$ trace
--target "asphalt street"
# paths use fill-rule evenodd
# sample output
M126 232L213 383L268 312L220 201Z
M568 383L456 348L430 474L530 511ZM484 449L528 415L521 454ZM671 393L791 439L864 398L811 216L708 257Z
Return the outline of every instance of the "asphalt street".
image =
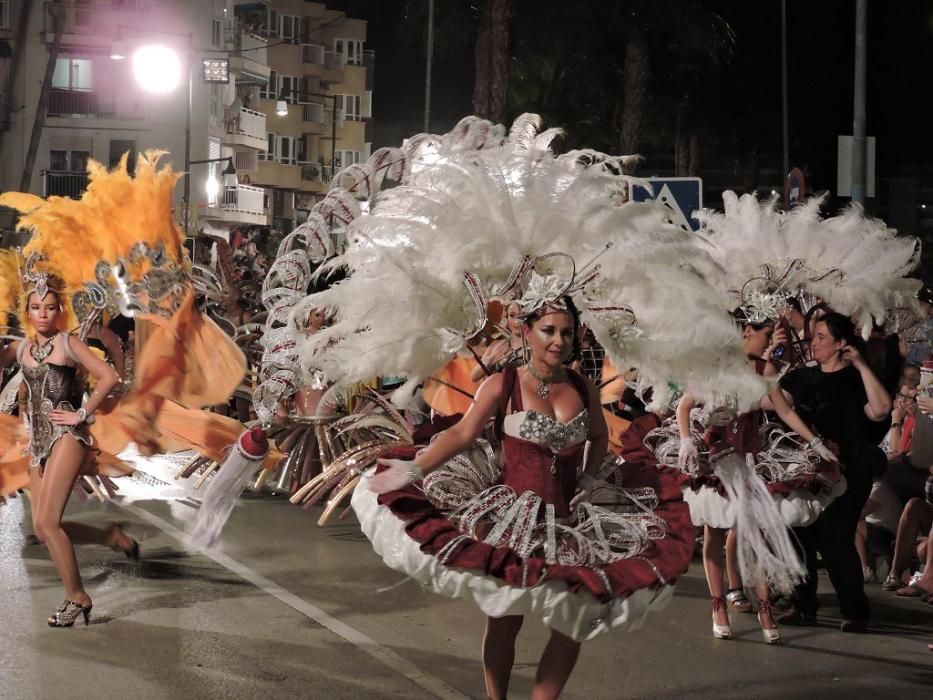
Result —
M279 497L247 494L237 506L218 546L202 553L187 549L184 530L196 511L198 493L180 484L158 486L122 479L120 496L109 502L72 499L67 517L96 525L119 519L142 546L143 559L137 563L102 547L79 547L79 559L94 606L91 625L51 630L44 621L62 599L62 590L44 546L29 543L29 505L20 497L0 508L0 698L308 698L485 698L479 658L483 619L471 604L434 596L384 566L361 534L352 515L322 529L315 524L318 511L304 511ZM926 696L933 684L933 655L925 645L933 640L933 606L894 598L876 584L868 586L875 618L870 635L847 635L838 631L839 613L825 577L821 579L822 624L814 628L782 628L784 645L773 648L763 643L754 615L734 615L735 640L717 641L711 636L708 595L699 562L679 582L672 603L637 632L612 635L586 644L565 698L898 698ZM538 621L528 620L520 637L510 698L527 697L548 630ZM167 481L178 463L165 462L146 466Z

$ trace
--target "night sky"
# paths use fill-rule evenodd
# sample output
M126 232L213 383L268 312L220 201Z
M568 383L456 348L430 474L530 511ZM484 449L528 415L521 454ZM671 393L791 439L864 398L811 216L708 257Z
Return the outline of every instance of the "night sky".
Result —
M933 123L933 0L894 2L869 1L868 40L868 133L878 139L877 175L882 178L905 174L933 174L933 147L928 133ZM813 189L834 189L836 173L836 135L852 133L852 93L854 69L854 0L788 0L791 164L807 168ZM709 86L712 95L722 95L725 104L745 104L749 109L732 117L727 114L717 126L724 135L734 128L734 119L751 120L761 133L763 170L781 167L781 102L780 1L712 0L701 4L723 15L736 34L735 53L718 84ZM421 130L424 87L424 29L403 16L403 9L428 0L349 0L327 4L369 21L367 48L376 50L376 91L374 97L376 146L398 144L403 137ZM431 131L444 131L471 111L473 76L472 27L464 26L465 40L458 46L436 45ZM707 138L702 163L708 168L737 158L715 138ZM442 13L461 0L436 0L436 13ZM661 158L645 151L647 170L661 166ZM518 12L512 23L527 21ZM542 33L541 42L548 42L548 33Z

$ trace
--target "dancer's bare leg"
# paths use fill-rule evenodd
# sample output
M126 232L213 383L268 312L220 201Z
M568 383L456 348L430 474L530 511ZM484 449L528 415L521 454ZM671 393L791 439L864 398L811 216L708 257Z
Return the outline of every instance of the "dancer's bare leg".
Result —
M894 555L891 569L891 573L903 583L905 583L905 574L910 565L917 535L930 527L933 522L933 508L922 499L913 497L907 504L899 520L895 545Z
M523 623L523 616L513 615L497 618L487 617L482 653L484 669L484 676L487 694L490 700L505 700L507 694L511 671L514 664L516 639Z
M555 630L551 630L551 636L539 662L533 691L531 696L532 700L552 700L559 697L576 664L582 644Z
M743 583L740 576L739 569L736 534L734 529L730 529L727 534L725 546L726 556L726 572L728 580L728 589L733 590L743 588Z
M71 540L62 528L61 518L82 463L86 448L68 434L56 442L46 463L44 476L39 478L37 469L33 470L33 484L39 487L33 494L33 519L37 537L46 544L54 565L63 583L67 600L86 605L91 603L91 598L84 589Z
M723 572L725 560L724 549L728 532L724 529L706 526L704 534L703 555L704 569L710 593L712 599L722 599L724 595L723 586ZM729 625L728 612L724 606L718 606L713 613L713 622L718 625Z

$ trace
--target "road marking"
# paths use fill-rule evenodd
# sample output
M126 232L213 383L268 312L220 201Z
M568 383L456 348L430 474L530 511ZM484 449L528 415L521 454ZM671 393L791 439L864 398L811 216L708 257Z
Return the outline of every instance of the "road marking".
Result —
M402 675L429 693L443 700L470 700L465 695L438 678L426 672L391 650L383 646L367 635L339 620L318 607L283 588L270 579L231 557L212 549L192 550L210 559L286 605L319 624L359 649ZM117 504L179 542L187 548L188 536L180 529L163 519L137 506L129 504Z

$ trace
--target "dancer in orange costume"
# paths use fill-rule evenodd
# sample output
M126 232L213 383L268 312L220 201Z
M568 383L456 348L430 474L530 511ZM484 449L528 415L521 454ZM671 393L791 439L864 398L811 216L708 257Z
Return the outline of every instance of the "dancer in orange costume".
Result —
M157 167L161 152L148 152L139 157L135 177L128 175L125 156L112 172L94 162L89 165L90 185L80 200L52 197L47 200L24 193L7 193L0 196L0 204L22 211L19 226L33 234L23 253L39 255L44 269L53 270L63 282L61 325L82 335L103 314L123 313L136 318L136 372L133 387L121 397L108 396L97 409L96 422L88 431L95 447L94 470L111 464L110 475L132 471L113 457L134 440L145 454L191 448L218 459L244 429L238 422L200 410L228 399L245 372L245 360L238 348L216 325L196 310L182 245L183 236L171 219L171 194L179 176L168 167ZM25 486L24 465L20 452L28 442L28 434L20 422L9 416L0 416L0 495ZM9 252L0 266L5 282L0 285L0 293L7 300L16 297L16 276L9 273L21 266ZM275 465L282 455L273 449L266 463Z

